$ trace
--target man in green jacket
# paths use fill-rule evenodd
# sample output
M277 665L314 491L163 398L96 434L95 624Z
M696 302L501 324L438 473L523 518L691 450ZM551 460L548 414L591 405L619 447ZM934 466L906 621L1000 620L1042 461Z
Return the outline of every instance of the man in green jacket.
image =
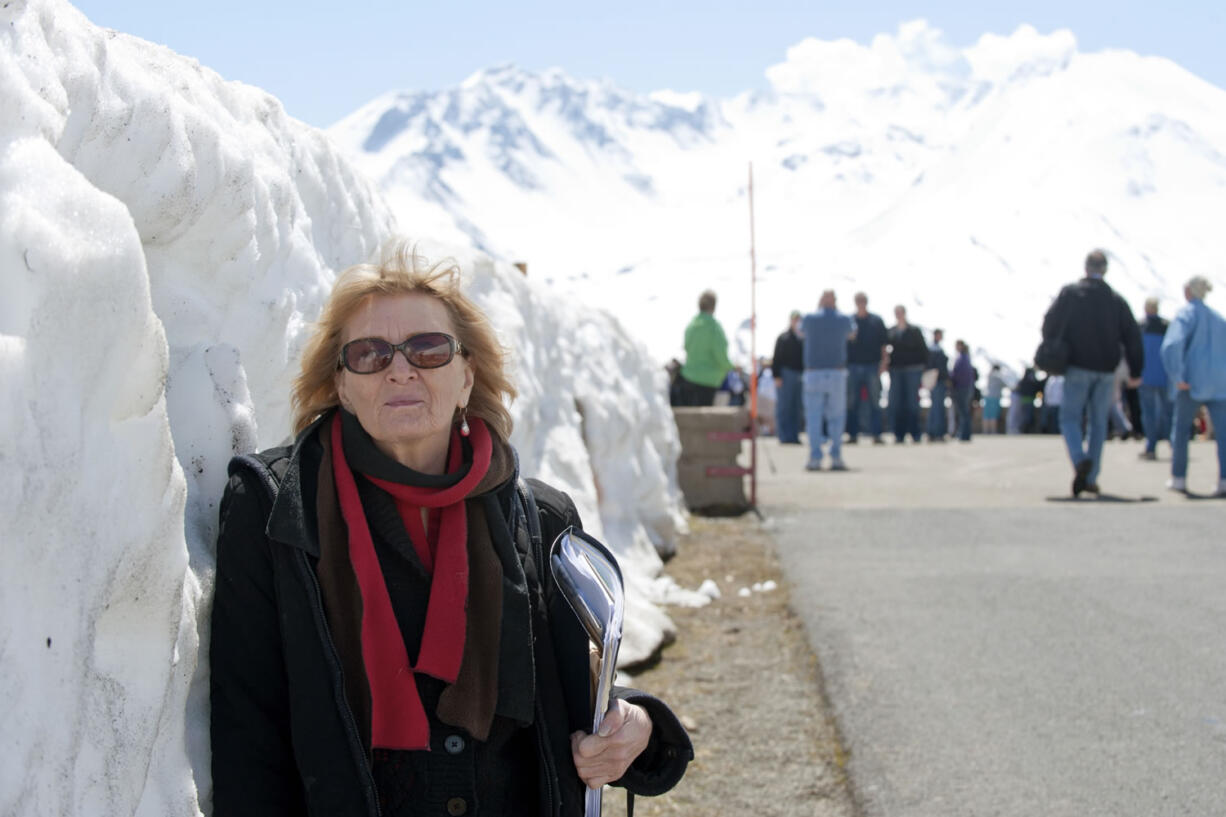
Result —
M723 328L713 315L716 303L716 294L709 290L702 292L698 302L699 312L691 321L685 331L686 360L679 373L680 406L709 406L713 404L715 393L732 367L727 355L727 341Z

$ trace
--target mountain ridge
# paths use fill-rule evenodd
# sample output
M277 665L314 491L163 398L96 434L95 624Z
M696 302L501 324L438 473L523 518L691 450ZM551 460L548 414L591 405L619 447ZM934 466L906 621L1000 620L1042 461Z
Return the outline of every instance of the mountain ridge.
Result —
M733 306L720 310L727 325L744 327L749 313L747 163L754 162L761 314L782 326L789 308L807 308L825 286L834 286L847 304L854 287L917 309L919 320L969 334L982 357L1020 364L1032 351L1045 304L1061 283L1077 275L1086 250L1102 244L1109 250L1116 283L1133 304L1153 293L1177 302L1183 279L1195 271L1226 284L1212 260L1226 252L1226 241L1207 217L1226 193L1226 158L1213 145L1226 143L1226 93L1167 60L1117 50L1083 54L1067 30L1044 35L1025 25L1007 37L986 33L970 48L952 48L937 30L918 20L863 44L805 38L765 72L771 87L725 99L668 91L634 95L605 80L576 80L558 68L535 74L507 64L476 72L450 91L374 99L328 131L384 191L402 223L424 236L469 244L498 257L530 260L534 273L588 301L614 308L661 361L678 352L683 314L698 291L710 286ZM1003 298L1017 317L1006 326L979 316L969 290ZM404 108L410 102L395 134L387 138L372 122ZM748 355L748 340L739 337L736 351Z

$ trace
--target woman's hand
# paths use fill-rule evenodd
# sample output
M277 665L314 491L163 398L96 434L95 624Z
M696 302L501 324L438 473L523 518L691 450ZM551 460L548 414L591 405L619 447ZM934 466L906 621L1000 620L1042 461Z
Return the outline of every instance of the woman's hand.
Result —
M644 708L614 698L597 734L593 735L577 731L570 736L574 763L580 777L588 787L594 789L621 778L630 765L647 746L652 732L652 721Z

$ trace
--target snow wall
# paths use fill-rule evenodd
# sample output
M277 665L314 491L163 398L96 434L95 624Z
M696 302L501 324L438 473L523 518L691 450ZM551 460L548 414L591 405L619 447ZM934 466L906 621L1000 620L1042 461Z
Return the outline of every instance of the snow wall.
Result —
M57 0L13 0L0 6L0 396L0 657L0 718L6 755L0 774L0 815L191 815L210 810L206 656L217 508L231 454L280 443L289 432L289 386L301 347L339 269L370 257L398 229L375 189L348 166L322 134L288 117L277 100L150 43L93 26L71 6ZM625 563L631 606L623 655L629 662L648 656L672 626L653 602L678 593L659 570L685 524L674 472L679 446L660 373L644 349L608 314L572 311L565 302L486 257L459 257L468 290L489 313L515 361L520 397L513 409L522 468L572 492L589 529L609 543Z

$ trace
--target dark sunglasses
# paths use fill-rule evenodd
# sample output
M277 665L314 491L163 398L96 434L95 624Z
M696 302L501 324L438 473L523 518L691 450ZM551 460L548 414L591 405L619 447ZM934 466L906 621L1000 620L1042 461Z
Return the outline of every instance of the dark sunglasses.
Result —
M411 336L397 345L380 338L361 338L346 343L341 349L338 365L358 374L378 373L391 365L395 353L398 349L411 365L419 369L431 369L443 367L451 362L457 352L463 353L458 341L450 335L440 332L429 332Z

